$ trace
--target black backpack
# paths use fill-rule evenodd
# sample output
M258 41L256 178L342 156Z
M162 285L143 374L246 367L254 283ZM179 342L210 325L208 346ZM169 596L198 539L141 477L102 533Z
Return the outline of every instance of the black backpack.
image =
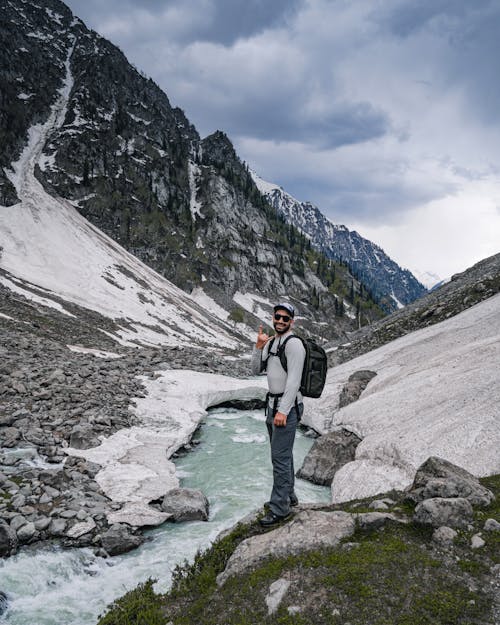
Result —
M320 397L325 384L328 366L326 351L313 340L309 338L304 338L294 334L287 337L283 343L279 348L276 355L280 358L280 362L284 370L287 372L287 364L285 350L286 343L293 338L297 338L302 341L305 349L305 357L301 381L300 391L303 396L307 397L316 398ZM269 343L268 354L268 358L275 338L274 336ZM267 359L262 364L262 370L267 369Z

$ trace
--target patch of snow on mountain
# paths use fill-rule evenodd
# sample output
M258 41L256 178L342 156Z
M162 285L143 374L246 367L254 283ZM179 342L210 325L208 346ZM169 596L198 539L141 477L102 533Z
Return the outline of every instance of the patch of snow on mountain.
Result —
M269 322L274 303L267 299L252 293L242 293L238 291L233 295L233 300L244 309L258 317L261 320L265 322ZM269 308L264 310L260 304L263 304Z
M4 276L0 276L0 283L2 284L14 292L20 294L33 301L46 307L53 308L66 315L74 318L74 315L65 309L60 303L53 300L48 297L43 297L28 289L22 288L20 285Z
M120 322L120 337L129 344L205 344L229 348L238 347L238 342L212 315L200 309L188 295L152 270L83 218L68 201L48 195L34 175L34 168L39 161L49 133L63 125L69 95L73 83L68 56L66 63L66 78L47 122L30 127L27 146L8 174L21 200L20 204L0 208L0 245L3 249L0 266L14 276L85 308L91 309ZM31 292L25 289L23 295L35 299Z
M442 457L479 476L500 473L500 386L497 381L500 368L500 295L496 295L450 319L404 336L384 346L330 370L323 397L317 400L307 400L303 423L323 433L339 426L355 432L362 438L354 460L338 471L332 485L332 498L337 502L377 494L392 488L404 489L411 484L417 468L431 455ZM363 368L377 372L359 400L341 409L337 409L340 392L351 374Z
M188 167L189 178L190 198L190 208L193 219L198 215L201 217L203 217L201 210L201 206L200 202L196 199L197 191L197 176L199 176L200 172L199 166L189 160Z

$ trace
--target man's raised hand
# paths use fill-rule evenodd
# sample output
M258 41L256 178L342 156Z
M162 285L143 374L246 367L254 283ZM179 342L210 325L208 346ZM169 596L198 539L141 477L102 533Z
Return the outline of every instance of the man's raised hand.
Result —
M269 335L264 332L263 331L263 327L262 323L259 327L257 339L256 344L257 349L262 349L266 343L269 339Z

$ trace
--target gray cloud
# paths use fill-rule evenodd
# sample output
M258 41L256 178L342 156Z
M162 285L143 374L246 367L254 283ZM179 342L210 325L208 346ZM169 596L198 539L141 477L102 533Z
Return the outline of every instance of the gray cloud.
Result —
M453 235L463 242L484 240L484 232L499 233L489 239L500 240L497 208L500 203L500 115L498 104L500 97L497 63L500 53L500 5L498 0L396 0L390 3L374 3L370 0L182 0L145 0L139 4L128 0L68 0L69 7L90 26L120 46L130 60L163 87L173 105L182 107L203 136L219 128L228 133L239 153L263 178L279 183L299 199L313 201L336 222L365 224L368 230L391 240L396 251L404 255L413 243L397 243L401 237L424 236L426 229L445 228L448 217L470 230L461 240L456 227ZM478 231L473 215L478 205L489 221L488 230ZM463 250L453 251L450 236L435 236L436 240L449 242L446 254L462 262Z
M67 3L74 13L96 30L106 29L110 22L129 17L133 26L133 14L139 12L150 16L153 31L155 23L158 29L157 36L161 36L162 27L167 27L163 32L173 40L181 42L185 45L195 41L209 41L229 45L241 38L248 37L260 32L264 29L278 26L294 15L303 0L229 0L144 0L139 4L131 0L108 0L104 3L100 0L69 0ZM170 11L173 15L197 13L200 19L192 20L187 29L171 30L163 22L162 17ZM141 39L141 29L137 27L135 33L131 32L131 38Z

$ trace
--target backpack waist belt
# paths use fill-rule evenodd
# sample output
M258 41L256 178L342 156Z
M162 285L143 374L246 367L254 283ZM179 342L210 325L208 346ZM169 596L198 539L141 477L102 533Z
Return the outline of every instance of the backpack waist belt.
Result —
M273 393L267 392L265 402L265 414L267 418L267 409L269 402L269 398L274 398L272 412L272 416L274 419L274 416L278 410L278 401L284 394L284 392L280 393ZM296 398L294 403L297 413L298 417L300 421L299 413L300 414L299 408L298 399Z
M284 395L283 391L282 393L273 393L268 392L266 393L265 406L265 413L267 417L267 409L269 402L269 398L273 398L273 401L272 416L274 419L274 416L278 410L278 400Z

